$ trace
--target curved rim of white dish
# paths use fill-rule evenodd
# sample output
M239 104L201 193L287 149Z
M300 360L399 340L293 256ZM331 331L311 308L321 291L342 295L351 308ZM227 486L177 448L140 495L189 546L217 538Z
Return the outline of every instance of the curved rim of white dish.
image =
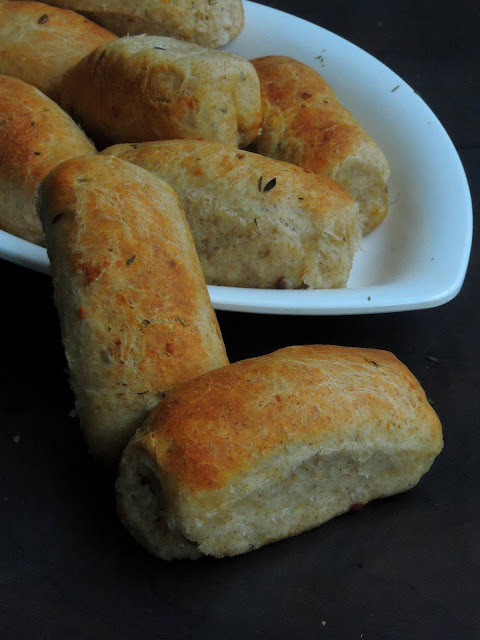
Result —
M310 47L309 53L333 51L337 66L347 64L350 71L369 81L370 101L379 101L391 119L404 120L410 126L415 127L415 138L411 137L416 166L426 174L416 178L419 183L432 184L436 190L428 193L428 204L433 208L432 198L439 203L441 228L426 229L428 236L424 254L414 256L416 270L413 278L401 274L397 281L330 290L282 290L239 288L209 285L208 289L213 306L218 310L274 314L331 315L368 314L430 308L449 302L461 289L468 265L472 239L472 205L467 179L457 151L442 125L426 103L396 74L374 57L350 42L314 24L276 9L245 0L246 30L224 49L236 53L243 46L249 46L249 58L275 54L297 57L310 66L314 66L301 51L302 46ZM45 249L0 230L0 257L20 265L45 273L49 273L49 262ZM277 32L284 32L287 23L289 35L295 31L295 41L289 42L286 51L278 51L272 38ZM269 24L269 36L259 42L252 31L255 26ZM292 48L300 50L298 56L293 55ZM324 56L320 54L314 58L323 62ZM329 81L327 71L318 69Z

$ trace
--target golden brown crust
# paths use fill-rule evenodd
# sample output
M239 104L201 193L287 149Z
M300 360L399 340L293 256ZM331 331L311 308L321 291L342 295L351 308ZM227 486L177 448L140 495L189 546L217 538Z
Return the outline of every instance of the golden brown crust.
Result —
M19 1L0 2L0 74L17 77L36 87L51 98L56 99L58 84L64 73L86 55L102 43L116 39L118 37L75 12L57 8L39 2Z
M6 231L31 242L43 245L45 241L43 231L35 209L34 198L38 184L58 164L73 156L96 153L94 146L66 113L61 110L57 105L35 88L15 78L0 75L0 228Z
M203 139L223 142L235 146L247 146L257 134L261 118L259 81L253 66L246 59L225 52L212 50L166 37L147 36L123 37L97 48L93 53L82 60L65 76L61 90L61 105L75 116L94 138L100 137L111 142L133 142L179 138Z
M149 173L119 159L98 156L90 159L79 158L62 164L48 176L41 187L39 210L46 232L57 306L60 317L64 344L81 422L92 451L103 459L114 460L148 412L168 392L180 383L228 362L218 326L208 295L186 220L175 193L168 185Z
M262 131L255 143L259 153L295 164L315 173L330 177L349 190L359 203L365 233L371 232L382 221L388 211L387 184L390 171L384 155L376 143L361 127L350 112L341 105L333 90L317 72L296 60L282 56L266 56L251 61L260 77L263 116Z
M392 354L378 350L328 346L289 347L265 356L242 361L202 376L180 387L150 415L123 453L117 487L119 514L132 534L146 549L163 558L236 555L313 527L360 504L412 488L431 465L443 446L441 425L417 380Z
M381 350L316 345L284 348L269 355L242 361L205 375L180 388L151 414L141 431L146 433L139 441L155 455L157 466L188 495L225 486L231 477L248 472L249 468L290 442L306 442L319 439L341 441L353 428L357 440L368 440L380 424L386 436L398 443L421 424L428 428L431 440L436 442L441 435L440 423L417 380L393 354Z
M347 192L331 180L310 174L295 166L221 144L188 140L115 145L102 153L118 156L153 172L172 186L183 204L192 232L207 283L220 285L261 288L329 288L346 286L354 254L359 244L360 230L357 205Z
M169 0L84 0L50 0L50 4L78 11L108 29L121 36L142 34L167 36L196 43L203 46L218 47L226 44L240 33L244 24L244 17L242 0Z

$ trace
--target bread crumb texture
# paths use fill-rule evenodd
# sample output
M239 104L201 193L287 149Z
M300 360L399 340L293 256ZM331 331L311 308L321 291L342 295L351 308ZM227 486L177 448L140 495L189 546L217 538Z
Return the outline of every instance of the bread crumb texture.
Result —
M236 555L316 526L356 505L413 488L443 447L441 425L417 380L391 353L376 350L329 346L288 347L269 355L235 363L182 385L150 415L123 454L117 486L119 512L128 529L149 551L163 558Z

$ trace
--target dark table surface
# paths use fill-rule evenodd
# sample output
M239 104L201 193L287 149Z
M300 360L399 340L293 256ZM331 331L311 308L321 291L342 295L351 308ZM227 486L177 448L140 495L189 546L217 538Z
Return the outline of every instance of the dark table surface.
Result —
M257 355L291 344L326 343L384 348L393 351L417 375L443 421L445 449L419 485L406 494L372 503L361 511L342 516L313 531L233 559L166 563L153 559L136 546L118 524L113 507L112 480L89 460L75 421L67 416L72 404L49 278L5 262L0 263L2 356L0 370L0 514L0 639L216 638L422 638L480 639L480 424L480 372L479 238L476 221L471 259L464 287L452 303L430 310L378 315L334 317L292 317L247 315L225 312L217 314L231 360ZM427 0L344 0L340 3L321 3L314 0L274 0L264 3L305 18L353 41L393 69L423 97L441 120L460 153L477 206L479 199L480 155L480 81L479 66L480 4L471 0L450 3Z

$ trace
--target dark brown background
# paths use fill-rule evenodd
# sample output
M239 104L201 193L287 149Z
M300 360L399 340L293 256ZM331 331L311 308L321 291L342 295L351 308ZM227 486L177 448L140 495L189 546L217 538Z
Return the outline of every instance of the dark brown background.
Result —
M258 355L289 344L320 342L384 348L394 351L420 379L443 421L446 447L430 472L412 492L371 504L362 511L347 514L315 530L240 558L167 563L153 559L136 546L118 525L113 510L111 482L89 461L75 422L67 417L72 405L49 278L1 261L0 266L1 295L0 428L0 561L0 635L1 639L260 638L469 639L480 638L480 467L480 383L479 240L477 226L466 284L455 301L437 309L396 314L326 318L265 316L218 313L231 360ZM277 0L264 3L303 17L349 39L387 64L418 92L435 111L457 146L471 185L474 201L478 206L480 166L480 117L479 64L480 5L477 1L373 0L321 3L316 0Z

